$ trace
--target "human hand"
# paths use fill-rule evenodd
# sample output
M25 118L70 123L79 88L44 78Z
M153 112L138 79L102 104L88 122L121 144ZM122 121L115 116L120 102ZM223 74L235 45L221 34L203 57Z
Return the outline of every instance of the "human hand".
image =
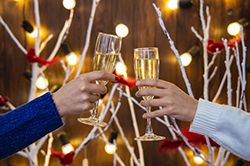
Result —
M62 87L57 91L53 94L53 99L56 105L58 111L61 117L64 116L71 114L78 114L82 112L91 110L95 106L95 102L100 99L99 98L99 94L104 94L107 90L105 86L100 84L99 85L94 83L96 80L105 79L103 80L108 80L113 82L117 82L117 79L115 75L108 73L104 71L94 71L92 72L86 73L79 76Z
M138 86L149 86L153 88L148 88L137 91L135 95L138 97L147 96L155 96L154 99L142 101L141 105L146 107L149 106L157 107L161 106L162 108L161 110L157 110L150 113L145 113L143 114L143 118L148 118L159 117L164 115L168 115L183 121L192 121L195 115L197 109L198 101L195 99L191 97L184 92L175 85L169 82L158 79L144 79L146 80L141 80L136 82L137 87Z

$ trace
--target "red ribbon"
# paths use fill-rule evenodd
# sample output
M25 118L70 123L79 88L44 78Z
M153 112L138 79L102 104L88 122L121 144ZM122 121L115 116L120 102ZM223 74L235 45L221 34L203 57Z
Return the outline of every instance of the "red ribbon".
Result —
M186 138L189 143L193 146L207 145L206 144L206 140L204 136L199 134L193 133L182 129L181 131L182 133ZM175 150L184 145L185 145L185 142L181 139L177 139L173 140L165 139L161 144L159 149L159 153L162 153L164 151L168 151ZM221 147L218 144L211 139L209 139L211 144L211 146L216 147Z
M61 164L63 165L67 165L73 163L75 152L76 151L72 151L66 154L64 154L61 152L57 152L52 149L54 148L51 148L51 157L55 157L59 159Z
M221 50L225 49L224 43L222 42L215 42L215 40L213 39L208 39L207 44L207 51L212 54L216 52L218 48L218 51L223 51ZM235 47L235 42L240 42L241 40L241 36L239 35L241 34L235 36L235 37L231 39L227 42L227 46L231 47L229 48Z
M41 58L36 55L35 50L34 48L30 48L30 49L26 55L27 60L32 63L36 63L35 62L45 65L51 65L55 64L58 60L59 57L58 56L55 58L49 61L45 60Z
M9 101L9 98L6 96L2 97L0 97L0 107L6 105L7 101Z
M124 77L117 74L116 70L114 70L113 74L114 74L118 77L118 81L117 82L119 83L127 86L131 89L135 86L136 80L135 78L131 78L131 77L124 78Z

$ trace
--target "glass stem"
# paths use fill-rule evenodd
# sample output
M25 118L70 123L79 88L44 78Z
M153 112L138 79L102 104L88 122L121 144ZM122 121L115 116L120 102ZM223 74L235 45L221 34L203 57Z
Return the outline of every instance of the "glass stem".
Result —
M151 118L147 118L147 122L146 133L148 134L152 134L153 132L153 131L151 123ZM146 113L151 112L151 107L146 107L147 111L148 112Z
M94 118L98 118L98 109L99 103L99 99L98 99L95 104L96 104L95 107L91 112L91 117Z

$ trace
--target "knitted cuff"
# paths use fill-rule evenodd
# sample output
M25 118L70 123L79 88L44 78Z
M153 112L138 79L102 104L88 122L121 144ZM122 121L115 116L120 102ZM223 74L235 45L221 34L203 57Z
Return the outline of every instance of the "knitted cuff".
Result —
M220 108L221 106L218 104L212 102L206 101L202 99L199 99L198 107L193 121L190 128L190 131L193 132L204 135L208 136L212 135L216 132L217 124L218 119L221 113Z

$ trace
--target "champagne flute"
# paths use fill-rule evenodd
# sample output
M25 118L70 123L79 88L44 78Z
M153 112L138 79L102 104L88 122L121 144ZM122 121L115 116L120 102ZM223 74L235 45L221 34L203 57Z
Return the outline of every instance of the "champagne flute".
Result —
M100 32L98 35L95 48L95 55L93 59L94 65L94 69L95 71L102 70L111 73L113 72L116 64L116 62L120 53L121 48L121 44L122 38L117 36ZM94 126L104 127L108 124L104 122L103 122L98 119L98 110L99 100L98 100L95 107L91 112L91 116L88 118L78 118L78 121L82 123ZM105 85L109 82L106 80L97 80L95 84L100 84Z
M137 80L158 78L159 76L159 66L160 62L158 52L158 48L156 47L145 47L143 48L138 48L134 49L134 68L136 79ZM165 139L165 137L156 135L153 133L153 130L151 124L151 119L147 117L147 123L146 132L143 136L137 137L136 136L135 140L146 141L152 141L161 140ZM149 100L154 98L154 96L143 96L144 101L145 100ZM146 107L148 113L151 111L151 107ZM143 87L137 87L140 89L150 88L145 86Z

